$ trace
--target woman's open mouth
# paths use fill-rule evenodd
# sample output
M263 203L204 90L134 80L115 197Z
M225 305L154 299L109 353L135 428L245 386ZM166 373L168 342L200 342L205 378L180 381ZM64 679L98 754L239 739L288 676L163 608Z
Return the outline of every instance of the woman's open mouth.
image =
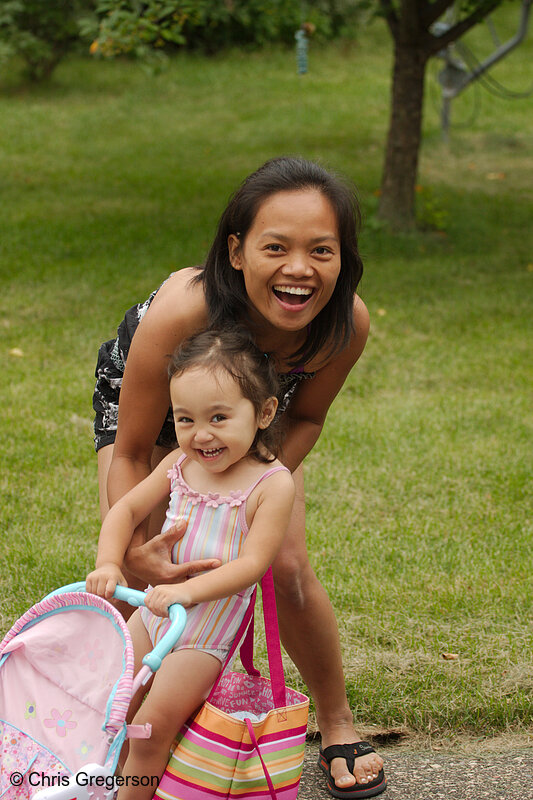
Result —
M310 287L300 287L284 285L277 285L272 288L275 295L283 304L293 306L302 306L307 302L314 293L314 289Z

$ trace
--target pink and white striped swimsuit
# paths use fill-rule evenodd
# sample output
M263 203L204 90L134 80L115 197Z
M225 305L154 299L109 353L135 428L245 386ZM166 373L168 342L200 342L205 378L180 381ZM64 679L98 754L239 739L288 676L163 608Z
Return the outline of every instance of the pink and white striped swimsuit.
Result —
M183 478L181 467L186 457L183 453L168 474L171 484L170 501L162 531L166 531L181 518L187 520L187 531L173 548L172 557L173 563L182 563L198 559L217 558L223 563L236 559L240 553L248 532L246 517L246 500L258 484L275 472L287 469L280 465L267 470L247 490L231 492L229 497L221 497L216 493L203 494L191 488ZM248 606L254 588L252 585L241 593L222 599L198 604L187 609L187 621L185 629L174 650L194 648L204 650L224 661ZM158 642L169 626L169 619L156 616L146 608L141 608L141 617L154 645Z

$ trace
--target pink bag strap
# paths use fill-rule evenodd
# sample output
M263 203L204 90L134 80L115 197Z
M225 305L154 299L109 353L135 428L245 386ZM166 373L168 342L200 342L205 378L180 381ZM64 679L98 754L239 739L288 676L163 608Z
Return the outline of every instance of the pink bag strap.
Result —
M248 674L254 676L259 676L260 674L253 662L254 633L255 619L255 612L243 640L239 652L242 664Z
M278 708L286 706L286 691L281 651L273 575L270 566L261 581L264 620L270 677L275 704ZM240 651L242 661L249 674L257 674L253 662L253 627L250 626Z
M267 767L262 757L252 724L249 719L245 719L245 721L251 740L259 757L262 766L264 771L265 776L272 800L277 800L277 796L275 790L275 788L270 777Z
M281 652L272 568L270 566L261 581L264 618L270 677L274 701L277 708L283 708L286 704L286 690ZM215 693L221 679L232 659L241 641L240 656L247 673L253 676L261 675L253 663L253 650L254 610L257 590L255 589L248 607L243 618L222 669L207 699L209 701Z

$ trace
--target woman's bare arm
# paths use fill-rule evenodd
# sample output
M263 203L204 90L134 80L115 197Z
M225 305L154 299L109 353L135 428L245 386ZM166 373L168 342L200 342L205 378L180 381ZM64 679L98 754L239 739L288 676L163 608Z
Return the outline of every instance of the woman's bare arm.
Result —
M107 480L108 501L111 506L150 474L153 448L169 408L169 394L167 368L170 356L181 341L205 327L207 319L202 285L190 283L197 270L185 269L170 277L159 290L134 335L128 355L120 396L117 434ZM170 556L173 544L183 535L184 529L177 526L158 538L152 547L142 548L147 536L148 520L137 527L125 557L125 564L132 573L147 582L176 581L213 566L212 562L207 565L205 560L184 565L173 565Z
M181 341L204 327L206 323L205 304L202 287L197 285L191 286L190 280L195 271L186 269L170 277L156 295L133 337L127 361L120 395L118 425L113 457L108 476L108 497L110 506L151 472L151 457L154 446L169 408L169 394L167 368L170 356Z
M368 337L369 327L369 316L366 306L360 298L356 297L354 307L354 322L355 332L347 348L323 367L318 369L314 378L301 383L296 394L287 411L289 423L283 446L282 461L291 471L295 470L314 446L320 435L329 409L334 399L342 387L349 373L363 352Z

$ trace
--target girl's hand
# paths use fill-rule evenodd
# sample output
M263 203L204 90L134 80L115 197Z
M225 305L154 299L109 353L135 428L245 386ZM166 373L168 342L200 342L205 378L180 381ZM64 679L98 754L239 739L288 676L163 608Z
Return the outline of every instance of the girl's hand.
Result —
M128 585L118 565L112 563L108 563L100 566L88 575L86 579L86 591L97 595L109 600L113 595L117 584L124 586Z
M190 595L183 584L179 585L164 584L155 587L146 593L145 598L145 606L157 616L168 617L168 610L169 606L175 603L179 603L186 608L192 606Z

